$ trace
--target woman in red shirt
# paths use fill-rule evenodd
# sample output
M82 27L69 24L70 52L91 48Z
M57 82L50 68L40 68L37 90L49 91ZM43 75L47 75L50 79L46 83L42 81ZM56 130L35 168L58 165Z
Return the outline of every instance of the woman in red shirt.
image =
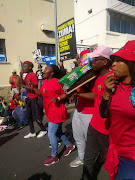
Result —
M32 88L35 92L37 94L40 96L43 96L43 100L45 112L49 122L48 125L48 134L52 148L52 152L51 154L44 163L44 165L48 166L55 163L59 161L57 154L57 150L58 142L57 137L61 139L64 143L66 145L66 149L64 153L62 154L65 156L69 155L70 153L75 147L73 144L71 144L62 131L62 123L67 120L67 113L63 99L65 98L65 95L63 90L60 84L58 83L60 72L59 68L55 65L49 65L48 67L47 65L43 73L43 78L45 79L39 91L37 88L32 87Z
M102 101L100 105L100 113L102 117L108 117L108 122L106 122L106 127L108 126L109 137L109 141L110 145L109 144L108 152L106 156L105 169L109 171L111 180L114 180L116 175L116 180L131 179L135 179L135 92L135 40L131 41L128 41L125 46L111 56L111 59L114 61L113 64L114 75L108 75L105 80L105 90Z

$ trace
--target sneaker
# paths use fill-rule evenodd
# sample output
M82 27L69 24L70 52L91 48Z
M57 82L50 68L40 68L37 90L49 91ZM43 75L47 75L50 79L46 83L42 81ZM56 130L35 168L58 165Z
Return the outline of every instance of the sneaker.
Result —
M70 163L70 167L77 167L84 164L83 161L80 160L79 157L77 158L73 161Z
M18 130L24 129L22 128L25 126L22 125L18 127L19 129Z
M60 147L62 143L60 142L58 142L58 147ZM49 148L52 148L51 144L50 143Z
M0 125L3 123L4 119L3 117L0 117Z
M45 162L44 163L45 166L49 166L58 162L59 160L57 156L56 157L52 156L49 156Z
M63 154L64 156L68 156L75 148L75 145L72 144L67 147L66 148L66 149Z
M8 129L10 129L10 130L14 128L14 126L12 125L8 125Z
M47 134L47 131L40 131L41 132L37 135L37 139L38 138L42 137Z
M36 133L31 134L33 133L29 133L29 134L24 136L25 139L33 137L37 136L36 135Z

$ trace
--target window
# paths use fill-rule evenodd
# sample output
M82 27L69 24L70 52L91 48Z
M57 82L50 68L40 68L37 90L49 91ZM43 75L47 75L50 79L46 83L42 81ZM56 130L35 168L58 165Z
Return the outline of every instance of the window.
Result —
M135 0L118 0L120 1L130 5L135 6Z
M120 21L118 19L112 18L111 17L110 26L110 30L116 32L120 32Z
M135 18L130 17L122 15L123 14L113 13L115 12L110 12L110 31L118 32L123 33L131 34L135 34Z
M134 34L135 36L135 23L131 23L131 34Z
M37 43L37 49L40 49L41 50L41 54L44 55L49 55L50 56L55 55L55 45L53 44L39 43Z
M6 54L5 41L5 39L0 39L0 53L2 54Z

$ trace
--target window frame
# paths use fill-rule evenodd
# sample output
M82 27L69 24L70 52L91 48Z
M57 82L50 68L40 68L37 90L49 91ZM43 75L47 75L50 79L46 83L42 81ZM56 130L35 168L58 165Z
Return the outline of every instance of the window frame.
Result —
M37 49L40 49L41 51L41 55L52 56L56 55L55 54L55 44L50 44L37 42Z

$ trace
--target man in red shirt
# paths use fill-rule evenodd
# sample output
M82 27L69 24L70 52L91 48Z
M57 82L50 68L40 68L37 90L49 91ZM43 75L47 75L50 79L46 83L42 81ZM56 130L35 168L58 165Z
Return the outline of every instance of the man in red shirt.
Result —
M47 132L42 122L43 116L43 111L38 104L38 98L37 94L33 91L31 90L30 83L31 83L36 87L38 87L38 81L37 76L33 71L33 63L29 61L25 61L23 64L23 72L27 74L24 80L24 84L21 85L21 87L23 87L27 89L27 96L26 111L26 116L28 123L30 127L30 133L23 138L26 138L35 137L36 135L34 128L33 120L34 121L35 119L41 129L40 133L38 134L37 138L39 138L45 135Z
M16 77L18 77L16 70L13 70L12 72L12 76L10 76L9 81L10 85L11 83L12 97L14 96L14 94L19 93L19 90L16 86L16 82L15 84Z
M112 62L110 59L110 55L112 54L112 49L106 46L98 46L93 52L88 54L92 59L93 57L92 66L93 70L99 73L99 75L95 82L94 88L93 88L92 92L88 93L79 93L78 95L81 97L87 98L91 100L94 99L94 105L93 116L90 122L87 135L87 139L85 152L84 161L83 178L81 179L86 179L90 180L96 178L99 172L102 165L104 164L105 160L105 156L107 152L109 144L108 135L108 133L105 127L104 123L106 119L101 118L99 111L99 106L103 96L105 88L104 85L104 80L106 76L110 73L109 68L111 66ZM96 160L100 160L99 161L96 167Z

